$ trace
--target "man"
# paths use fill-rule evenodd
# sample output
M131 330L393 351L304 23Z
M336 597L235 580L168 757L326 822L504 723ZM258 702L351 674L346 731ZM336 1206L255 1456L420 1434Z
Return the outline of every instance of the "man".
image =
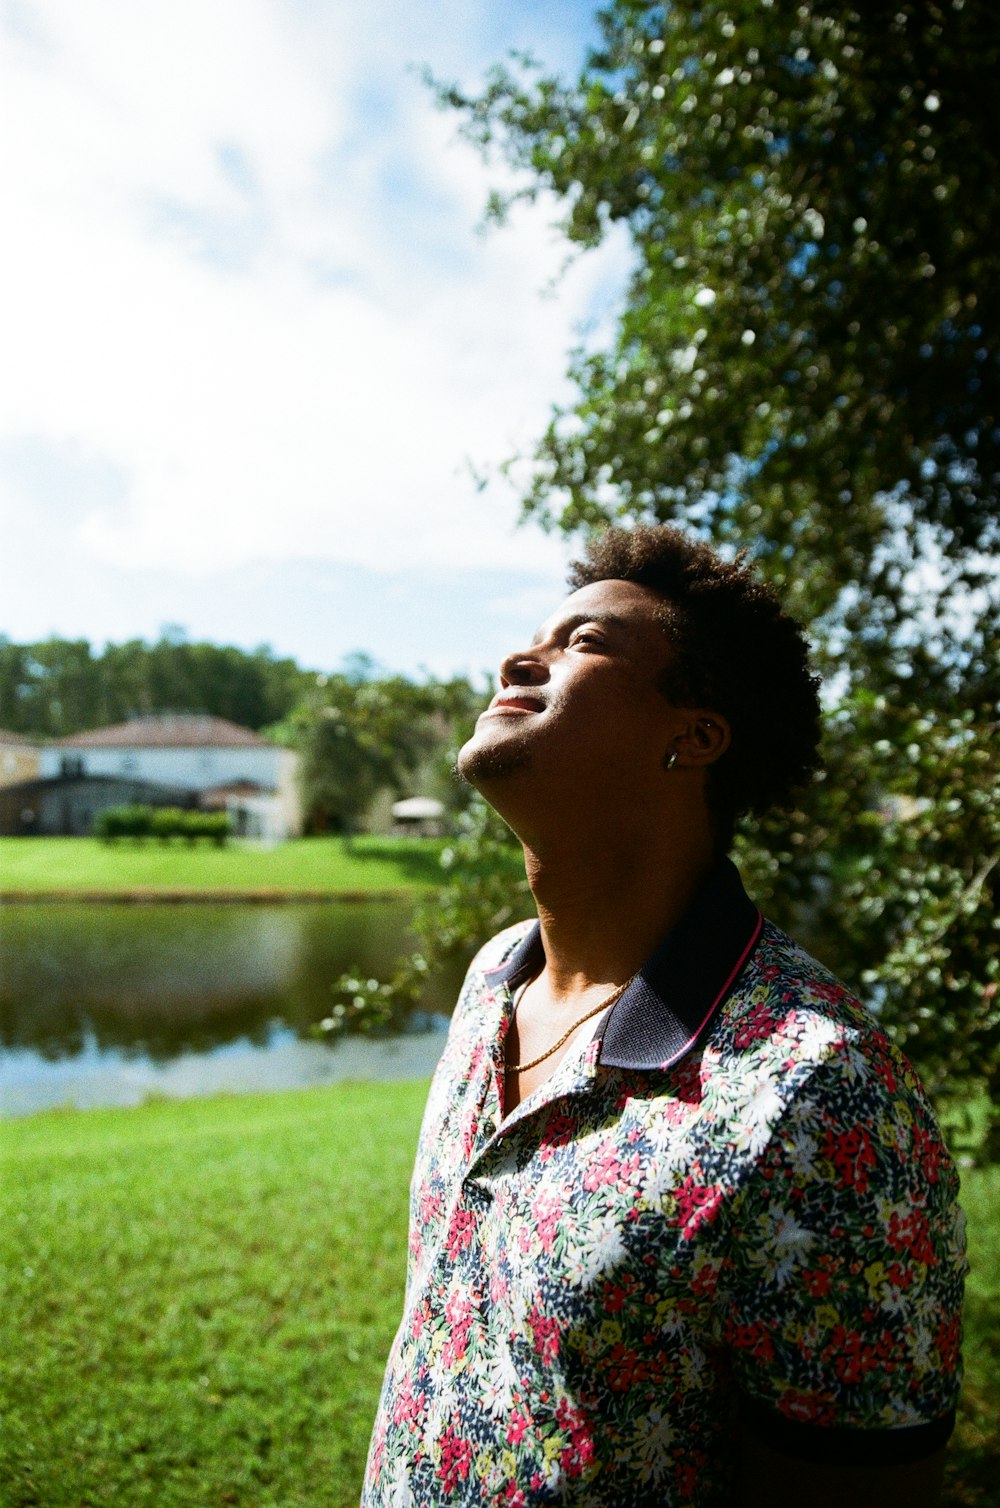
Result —
M938 1501L941 1453L955 1410L964 1254L955 1173L914 1073L844 987L758 914L726 854L737 815L781 804L814 766L820 713L801 631L744 562L729 563L669 528L608 530L572 570L573 591L528 647L502 662L499 691L460 754L459 767L519 836L539 917L488 942L471 966L431 1091L414 1172L407 1297L373 1436L362 1503L535 1505L850 1508L927 1508Z

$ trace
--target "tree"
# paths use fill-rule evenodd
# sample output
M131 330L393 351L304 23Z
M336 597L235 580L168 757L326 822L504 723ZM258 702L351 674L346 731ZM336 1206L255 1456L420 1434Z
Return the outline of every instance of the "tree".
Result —
M402 676L378 676L375 665L365 657L353 657L344 673L317 677L311 696L297 708L283 727L283 736L301 750L304 801L309 821L315 829L354 832L380 790L401 791L407 781L427 765L436 751L451 751L446 763L453 762L456 735L483 701L464 679L415 683ZM437 771L427 770L426 778L434 782Z
M177 630L166 630L155 644L136 639L95 652L87 640L69 641L56 638L22 646L0 636L0 726L23 733L56 738L124 720L131 716L167 711L208 712L256 730L284 718L314 679L313 673L301 669L292 659L277 659L267 645L250 652L234 647L187 641Z
M859 5L760 0L655 5L646 0L618 0L600 15L605 40L575 84L498 68L479 99L444 90L444 99L464 112L467 135L500 148L529 181L492 207L501 216L512 200L548 189L567 206L561 224L571 242L591 247L617 222L627 226L635 253L635 270L612 350L577 351L572 367L579 399L555 415L538 448L528 510L570 529L618 516L696 519L719 540L752 540L813 610L841 607L845 582L858 582L867 600L895 599L895 585L872 569L883 552L895 557L900 520L930 529L974 571L974 552L996 543L1000 444L995 222L1000 196L992 119L1000 20L986 0Z
M997 924L1000 788L995 755L1000 641L992 551L999 535L1000 256L994 230L1000 198L992 103L1000 44L1000 13L985 0L898 0L853 6L815 0L614 0L599 16L603 40L576 81L561 82L525 59L494 70L480 96L443 86L440 99L462 113L465 134L518 169L520 186L488 206L500 220L518 198L554 195L569 242L585 251L619 225L630 234L635 266L611 344L579 348L570 359L576 398L555 412L535 451L523 500L526 514L569 533L629 520L675 521L729 550L746 545L796 613L812 625L829 710L827 777L803 794L801 811L746 828L739 857L775 918L803 930L879 1010L940 1095L981 1086L1000 1102L1000 969Z

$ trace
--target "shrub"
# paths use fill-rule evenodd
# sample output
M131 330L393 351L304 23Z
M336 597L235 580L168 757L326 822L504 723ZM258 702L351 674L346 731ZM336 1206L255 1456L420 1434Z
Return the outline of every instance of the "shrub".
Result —
M178 814L181 820L180 830L190 843L195 843L199 837L213 841L217 846L222 846L232 831L232 822L228 812L209 812L190 810Z
M97 836L108 842L121 838L128 837L139 839L148 836L152 829L153 810L148 806L133 804L109 808L99 813L94 821L94 830Z
M126 836L138 839L153 836L165 843L176 837L184 837L192 846L201 837L221 847L233 831L231 818L227 812L207 812L170 807L153 807L135 804L109 808L98 814L94 824L94 832L107 843Z
M161 807L151 810L151 833L165 843L174 837L186 835L185 821L186 813L178 807Z

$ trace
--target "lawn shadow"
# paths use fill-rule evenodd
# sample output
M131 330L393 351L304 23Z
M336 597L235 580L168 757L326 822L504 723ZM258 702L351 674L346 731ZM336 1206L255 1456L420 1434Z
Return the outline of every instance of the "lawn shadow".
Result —
M421 838L389 838L369 836L354 836L345 839L344 851L351 859L362 863L369 862L382 864L389 860L400 869L407 880L416 883L441 886L446 880L446 872L442 869L440 857L443 846L442 840Z
M967 1297L965 1312L965 1350L967 1377L959 1407L956 1431L948 1447L942 1508L997 1508L1000 1498L1000 1423L997 1417L995 1380L1000 1374L1000 1296L970 1293Z

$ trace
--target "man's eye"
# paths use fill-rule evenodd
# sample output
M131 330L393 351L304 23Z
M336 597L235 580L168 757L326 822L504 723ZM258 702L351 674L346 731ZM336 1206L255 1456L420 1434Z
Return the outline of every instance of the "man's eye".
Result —
M577 631L573 636L571 643L576 644L588 644L599 645L603 642L601 635L595 630L583 629Z

